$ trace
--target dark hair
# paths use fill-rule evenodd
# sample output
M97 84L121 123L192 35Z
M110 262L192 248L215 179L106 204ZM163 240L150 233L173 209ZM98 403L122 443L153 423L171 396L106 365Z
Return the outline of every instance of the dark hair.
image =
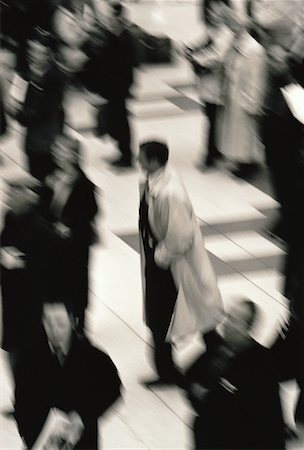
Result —
M166 165L169 155L169 151L167 146L165 143L154 141L149 141L142 143L140 146L140 151L143 151L148 160L157 160L160 164L162 166Z
M38 26L36 26L33 31L30 37L30 41L37 41L46 47L50 47L52 39L52 37L50 33L42 28Z
M120 17L124 15L125 8L124 7L121 3L122 2L117 1L112 4L112 8L115 16L118 17Z

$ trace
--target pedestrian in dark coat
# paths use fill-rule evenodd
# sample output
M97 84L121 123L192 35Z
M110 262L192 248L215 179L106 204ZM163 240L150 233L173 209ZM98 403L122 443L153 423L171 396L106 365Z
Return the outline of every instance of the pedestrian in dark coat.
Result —
M195 361L186 374L189 384L189 397L197 414L194 423L195 449L277 449L285 449L284 436L284 426L280 401L278 382L269 357L269 351L250 338L249 332L256 313L255 305L251 302L246 300L235 306L231 311L226 321L224 329L224 337L218 336L208 350Z
M97 212L97 205L95 195L95 186L86 176L79 166L79 142L67 136L58 136L53 149L54 161L57 167L46 180L41 196L41 213L52 225L55 232L65 240L68 248L67 253L68 262L64 272L67 287L71 301L71 306L77 319L80 331L84 328L85 316L85 310L88 304L88 276L89 254L90 245L94 242L95 236L93 222Z
M18 366L16 380L16 398L15 415L20 434L29 448L33 446L40 434L51 410L56 408L65 414L67 425L60 435L50 436L45 448L52 448L51 442L58 440L72 446L64 448L75 448L89 450L100 448L98 444L98 420L120 396L121 383L115 366L108 355L90 344L88 340L76 334L72 327L73 322L62 302L56 300L54 304L46 303L43 308L43 318L44 338L28 352Z
M28 175L18 172L7 174L9 186L8 201L9 209L5 216L4 226L1 235L1 281L2 303L2 348L8 352L13 373L15 368L15 359L20 351L33 343L39 334L42 308L41 293L49 290L55 286L61 290L62 286L61 279L63 259L65 254L64 241L54 234L44 219L38 214L37 209L39 198L37 191L38 187L35 179Z
M28 54L29 64L28 85L24 102L22 107L16 116L19 122L26 128L25 139L25 152L28 158L29 170L32 175L41 181L53 170L53 161L51 153L51 146L57 134L62 133L64 118L63 103L64 88L67 75L55 58L55 53L50 50L50 39L45 33L40 32L28 43Z
M132 142L127 110L126 101L130 94L130 89L133 83L134 77L134 68L136 64L136 55L134 38L124 19L124 9L119 1L111 2L112 10L110 29L106 37L106 41L102 53L102 60L99 69L95 75L99 81L99 93L108 101L105 114L106 118L107 132L117 142L120 155L118 159L111 161L113 165L119 167L128 167L132 165Z

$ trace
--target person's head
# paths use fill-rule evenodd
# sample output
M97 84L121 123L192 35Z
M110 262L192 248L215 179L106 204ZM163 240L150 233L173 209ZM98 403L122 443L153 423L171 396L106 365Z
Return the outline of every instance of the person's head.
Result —
M202 4L201 9L202 20L207 24L213 26L215 26L223 22L223 19L225 10L229 5L229 0L202 0Z
M48 340L55 350L61 348L61 349L69 347L74 328L74 323L72 315L69 312L66 305L63 300L56 300L58 301L50 300L51 301L45 300L43 306L42 323Z
M115 0L111 0L113 1L110 1L110 11L111 15L110 26L112 32L116 34L120 34L123 28L123 26L125 15L125 8L120 1Z
M154 141L149 141L141 144L140 147L138 158L139 163L142 169L149 175L155 172L162 167L164 167L167 163L169 155L169 151L167 146L165 143Z
M252 301L248 299L243 299L233 306L230 310L223 324L224 336L226 342L232 345L237 347L241 345L250 340L250 333L256 320L258 314L258 310L256 304Z
M17 216L21 216L33 210L38 205L39 199L39 192L41 187L39 181L30 175L26 173L19 173L18 171L7 174L6 181L6 198L5 202L8 207L13 214Z
M80 144L78 140L64 134L62 134L57 136L53 144L52 149L52 153L55 165L59 168L67 172L79 167Z

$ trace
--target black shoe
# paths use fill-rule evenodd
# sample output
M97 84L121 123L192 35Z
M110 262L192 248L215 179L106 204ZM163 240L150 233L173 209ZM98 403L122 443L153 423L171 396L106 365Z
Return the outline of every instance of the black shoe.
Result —
M286 228L282 219L279 219L277 222L270 224L270 226L265 228L265 232L274 239L275 239L281 243L284 244L288 241L287 236Z
M121 158L119 158L115 160L110 162L110 163L113 167L122 168L129 168L133 167L132 162L133 161L129 158L119 157Z
M154 378L156 379L145 380L140 383L144 385L144 386L148 388L161 387L171 386L176 385L176 383L173 379L161 378Z
M246 180L251 178L255 176L258 172L260 168L261 167L257 164L239 164L237 168L231 171L231 173L235 176Z

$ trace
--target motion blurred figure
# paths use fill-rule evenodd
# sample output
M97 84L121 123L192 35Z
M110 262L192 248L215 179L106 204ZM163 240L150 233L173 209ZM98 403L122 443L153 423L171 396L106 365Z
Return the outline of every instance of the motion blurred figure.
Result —
M29 448L33 446L41 431L52 408L56 408L66 413L67 424L62 435L49 436L50 441L45 448L53 448L50 442L63 441L66 445L62 448L95 449L99 448L98 443L98 420L112 405L120 396L121 383L115 366L108 355L102 351L92 346L88 340L81 336L77 335L73 327L73 320L62 301L56 300L52 302L45 301L43 308L43 320L44 338L40 345L33 345L30 352L26 353L17 370L16 381L16 400L15 415L19 430L24 441Z
M257 318L257 307L251 300L243 300L232 308L223 323L223 336L217 335L217 338L205 353L201 355L187 371L186 376L189 382L189 398L197 415L194 422L195 449L273 449L277 450L285 448L284 437L284 426L279 394L279 385L273 368L269 350L265 349L251 338L250 333Z
M48 225L38 213L39 193L39 183L27 173L18 169L6 173L6 179L8 187L7 198L8 209L5 215L4 226L1 235L1 282L2 304L2 348L8 352L12 373L15 374L16 360L20 352L33 344L39 336L42 304L41 297L42 291L50 289L54 284L61 290L61 279L63 258L65 253L64 242L54 234Z
M204 40L200 44L190 48L186 48L185 55L192 66L196 75L198 92L202 105L202 110L207 117L209 122L207 153L204 157L204 161L199 162L202 169L214 166L218 158L219 160L222 156L217 147L216 124L216 120L219 107L222 103L222 98L224 63L226 55L232 44L233 36L232 32L225 23L225 10L224 5L229 2L222 0L204 0L202 3L202 18L207 28L207 32Z
M141 198L139 216L143 289L145 306L145 321L152 334L154 350L154 363L158 378L144 383L149 386L167 384L177 384L183 387L183 380L173 361L171 343L188 335L197 332L205 334L214 329L222 315L222 303L215 276L204 246L204 241L188 195L180 179L174 171L167 167L169 152L165 143L149 141L141 144L139 154L139 162L145 174L145 181L140 185Z
M234 34L234 40L225 62L225 74L223 94L224 102L223 112L220 117L219 130L219 148L225 157L234 164L233 175L246 178L255 174L263 159L263 146L261 141L259 124L262 116L266 77L266 54L264 48L248 32L248 22L247 18L230 11L226 21Z
M67 245L67 266L64 272L66 279L66 292L71 299L72 309L78 324L78 330L82 331L85 324L85 313L88 303L88 271L90 246L94 241L93 222L98 210L95 195L95 186L86 176L80 166L80 145L78 141L66 135L58 135L54 143L52 153L56 167L52 174L47 177L42 191L40 208L43 216L51 223L56 234L64 239Z
M126 101L130 94L130 89L134 80L134 68L136 61L135 45L133 36L126 26L124 19L124 6L118 1L110 1L112 11L109 30L109 34L105 48L103 58L104 67L101 67L100 80L100 94L108 100L106 112L107 128L108 133L118 144L118 149L120 153L119 158L111 162L113 166L120 167L128 167L132 166L132 150L131 133L126 105Z
M27 51L29 64L28 83L24 104L17 106L16 111L12 113L22 125L26 128L25 135L25 152L28 158L29 170L34 177L41 181L53 170L53 160L51 152L51 146L57 134L61 132L63 128L64 116L63 105L62 107L65 83L67 75L58 62L59 47L51 49L53 44L49 35L42 30L37 30L36 33L28 43Z

